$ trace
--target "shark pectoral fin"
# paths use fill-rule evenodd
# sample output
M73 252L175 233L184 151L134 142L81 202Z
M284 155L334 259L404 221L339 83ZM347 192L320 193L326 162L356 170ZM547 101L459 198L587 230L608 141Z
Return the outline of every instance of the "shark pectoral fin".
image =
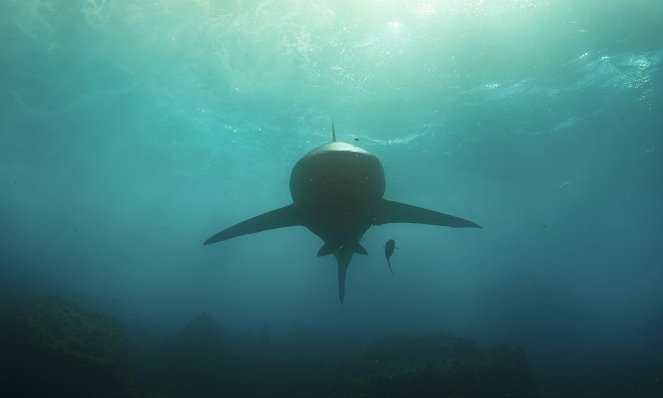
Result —
M363 255L367 255L368 253L366 250L360 243L356 242L355 242L352 247L352 251L355 253L361 254Z
M443 213L423 208L402 203L383 199L377 210L373 216L373 225L381 225L389 223L411 223L444 226L459 228L481 228L479 225L471 221Z
M214 235L205 241L204 245L210 244L240 236L278 228L301 225L300 217L296 208L292 204L281 208L270 211L239 223L228 228Z

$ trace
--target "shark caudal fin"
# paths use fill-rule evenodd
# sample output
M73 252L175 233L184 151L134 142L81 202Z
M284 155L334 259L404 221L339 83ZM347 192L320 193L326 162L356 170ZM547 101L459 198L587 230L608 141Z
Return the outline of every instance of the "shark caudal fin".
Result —
M338 293L340 304L342 305L344 300L345 288L345 282L347 270L351 259L354 253L353 248L348 246L342 246L338 251L334 253L338 266Z
M336 142L336 138L335 131L334 123L332 120L332 142Z
M301 225L300 217L293 204L262 214L234 225L214 235L205 241L204 245L210 244L240 236L259 232L272 229Z
M471 221L454 216L439 212L390 200L383 199L376 210L373 215L373 225L381 225L389 223L410 223L446 226L456 228L481 228L481 226Z

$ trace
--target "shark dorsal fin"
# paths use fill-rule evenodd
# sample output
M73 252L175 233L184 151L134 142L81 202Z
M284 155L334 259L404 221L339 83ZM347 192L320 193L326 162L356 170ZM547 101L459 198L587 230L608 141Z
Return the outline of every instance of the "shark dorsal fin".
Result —
M334 123L332 120L332 142L336 142L336 137L335 132Z

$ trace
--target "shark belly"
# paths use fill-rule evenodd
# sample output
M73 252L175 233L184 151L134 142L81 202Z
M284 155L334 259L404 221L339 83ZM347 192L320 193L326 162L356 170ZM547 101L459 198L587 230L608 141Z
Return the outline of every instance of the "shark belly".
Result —
M371 219L366 215L370 213L371 207L360 205L352 204L348 206L338 205L322 206L305 206L299 207L303 225L320 238L327 244L333 245L337 248L343 245L350 245L358 242L371 225Z

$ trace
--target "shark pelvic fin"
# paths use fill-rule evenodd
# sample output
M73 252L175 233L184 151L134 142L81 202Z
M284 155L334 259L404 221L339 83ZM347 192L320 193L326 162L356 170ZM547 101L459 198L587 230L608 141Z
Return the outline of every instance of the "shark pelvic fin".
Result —
M344 247L346 247L352 251L352 252L364 255L367 255L368 253L364 247L360 243L356 242L348 245L342 245L325 242L321 248L317 251L317 256L324 256L338 252L340 250Z
M335 253L335 252L339 250L340 245L326 242L322 246L317 253L317 256L324 256Z
M360 243L356 242L352 245L352 250L355 254L356 253L364 255L367 255L368 253L366 250Z

